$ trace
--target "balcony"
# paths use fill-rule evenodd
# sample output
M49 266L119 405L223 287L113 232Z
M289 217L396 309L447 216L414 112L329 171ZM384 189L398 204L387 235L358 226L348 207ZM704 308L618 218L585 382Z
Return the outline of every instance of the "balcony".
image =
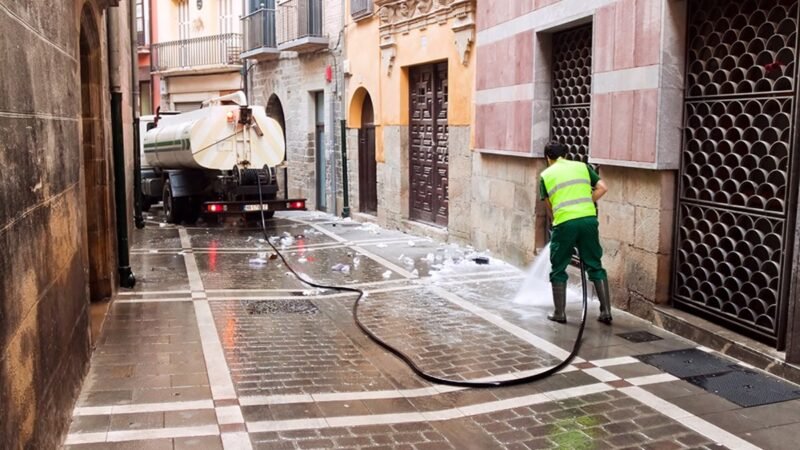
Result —
M242 28L244 32L244 46L242 55L242 59L246 59L251 58L261 60L277 59L281 51L277 48L276 29L276 10L263 8L256 11L242 18Z
M351 12L351 17L356 20L370 16L373 12L373 0L351 0L350 3Z
M237 71L241 70L242 35L237 33L229 33L230 34L215 35L161 43L152 45L151 71L166 76L177 74L202 73L219 73Z
M328 48L329 39L323 35L323 15L322 0L290 0L279 6L278 15L278 48L284 51L309 52Z

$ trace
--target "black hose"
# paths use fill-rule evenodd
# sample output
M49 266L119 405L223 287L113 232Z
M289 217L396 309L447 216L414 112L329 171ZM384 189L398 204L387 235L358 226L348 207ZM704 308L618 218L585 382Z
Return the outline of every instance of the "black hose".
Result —
M359 294L352 308L353 319L360 330L376 343L403 361L418 376L432 383L465 388L492 388L514 386L538 381L554 375L570 364L577 354L580 348L587 318L588 303L587 282L585 268L581 261L582 302L583 306L582 311L581 321L575 343L570 354L562 361L558 365L536 374L514 379L498 381L466 381L446 379L430 375L417 366L406 354L382 340L361 322L358 316L358 309L361 301L364 297L364 291L357 288L325 285L309 281L300 276L288 262L284 256L272 242L266 228L266 221L263 209L263 199L260 180L259 178L258 188L259 196L262 232L266 241L293 275L303 283L315 288Z

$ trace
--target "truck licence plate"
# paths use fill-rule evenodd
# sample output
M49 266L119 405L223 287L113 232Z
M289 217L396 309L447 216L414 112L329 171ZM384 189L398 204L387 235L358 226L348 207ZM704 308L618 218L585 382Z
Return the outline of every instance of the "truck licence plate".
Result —
M257 211L265 211L269 210L269 206L268 204L260 205L256 204L254 205L245 205L244 207L244 211L248 212Z

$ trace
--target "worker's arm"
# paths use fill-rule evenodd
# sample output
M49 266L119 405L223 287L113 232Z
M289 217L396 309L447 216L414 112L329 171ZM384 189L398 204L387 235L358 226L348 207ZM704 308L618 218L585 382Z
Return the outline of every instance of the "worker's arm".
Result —
M603 180L599 180L595 186L592 194L592 198L595 203L602 198L608 191L608 188L606 184Z

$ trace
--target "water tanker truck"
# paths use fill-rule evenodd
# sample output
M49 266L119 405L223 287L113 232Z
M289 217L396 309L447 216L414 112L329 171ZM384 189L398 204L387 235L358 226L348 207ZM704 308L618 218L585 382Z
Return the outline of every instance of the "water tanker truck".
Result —
M256 214L263 210L268 218L281 210L305 210L305 199L278 199L278 184L276 178L276 168L283 163L286 150L282 127L273 119L268 117L264 107L249 105L243 93L239 92L205 101L201 109L176 115L157 116L144 135L143 142L145 162L152 170L143 173L141 185L144 205L161 199L167 221L171 223L193 223L201 216L213 219L226 214Z

